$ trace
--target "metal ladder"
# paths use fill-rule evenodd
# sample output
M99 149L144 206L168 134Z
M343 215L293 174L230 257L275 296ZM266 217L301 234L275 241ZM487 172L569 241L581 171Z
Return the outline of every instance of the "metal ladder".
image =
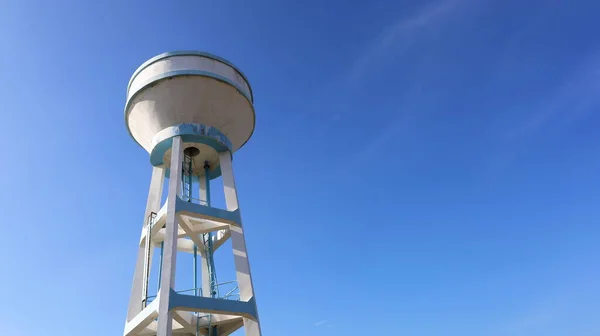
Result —
M192 202L192 188L193 160L189 155L184 155L183 163L182 186L182 199L188 202Z
M150 269L151 255L153 251L153 244L151 238L151 231L155 221L157 213L151 212L147 220L147 223L145 227L146 231L145 242L145 256L143 273L142 292L143 295L142 300L142 310L148 305L148 300Z
M218 288L217 284L218 285L215 266L214 261L213 252L213 236L211 232L203 234L202 233L202 237L204 245L204 251L206 256L208 267L209 276L210 282L210 298L219 298Z

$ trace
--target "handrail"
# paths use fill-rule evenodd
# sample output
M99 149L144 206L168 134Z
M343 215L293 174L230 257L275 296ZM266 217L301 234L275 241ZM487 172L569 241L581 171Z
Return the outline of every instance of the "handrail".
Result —
M239 287L236 280L232 280L234 281L229 281L217 284L217 286L219 286L231 284L235 283L237 285L228 291L225 295L218 297L218 299L228 299L232 297L236 297L237 295L239 301L239 297L240 293L235 291L239 291ZM197 287L199 288L193 288L175 291L175 293L180 294L191 292L198 293L198 295L193 295L196 296L203 296L202 287ZM148 296L146 299L147 303L149 303L158 296L156 295L152 295L154 296Z
M198 288L194 288L182 290L176 291L174 291L178 294L189 292L193 292L197 290L200 295L197 296L202 296L202 288L200 287ZM153 295L155 296L148 296L148 299L153 299L157 297L157 295Z
M239 293L236 293L234 294L235 291L239 289L237 285L236 287L235 287L225 294L224 297L228 297L233 294L234 296L235 294L239 295Z
M183 200L189 202L202 205L205 206L209 206L208 201L193 197L190 197L182 193L180 196Z
M227 284L236 283L237 283L237 280L233 280L231 281L223 282L216 285L218 286Z
M202 288L200 287L197 288L193 288L184 290L176 291L177 294L189 292L193 292L197 290L198 290L199 295L196 296L202 296Z

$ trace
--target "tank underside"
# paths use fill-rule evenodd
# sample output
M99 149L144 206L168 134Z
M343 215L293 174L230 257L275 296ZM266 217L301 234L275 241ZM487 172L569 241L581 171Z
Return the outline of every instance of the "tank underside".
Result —
M145 149L149 152L152 150L152 140L157 133L170 126L189 123L202 124L216 128L228 137L235 152L250 138L254 129L255 118L252 104L235 88L228 84L213 78L195 75L191 76L187 75L164 79L145 89L136 94L128 105L126 120L132 137Z

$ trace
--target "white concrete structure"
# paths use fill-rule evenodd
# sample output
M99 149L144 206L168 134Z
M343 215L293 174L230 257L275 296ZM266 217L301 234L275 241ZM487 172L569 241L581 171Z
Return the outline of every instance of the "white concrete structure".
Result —
M125 113L127 128L134 140L149 152L153 170L139 246L124 335L211 335L228 335L243 326L246 336L260 336L261 333L233 172L232 154L245 144L253 133L255 120L252 91L246 78L234 65L216 56L201 52L183 51L163 54L150 59L135 72L129 83ZM232 243L237 284L225 294L219 291L221 284L217 283L213 254L229 238ZM194 288L180 293L175 287L175 274L178 254L189 253L194 255ZM211 208L210 180L222 176L225 197L226 209ZM157 279L158 289L154 295L149 288L153 256L160 251L160 260ZM168 180L166 203L160 204L166 177ZM197 256L201 258L201 286L197 280ZM196 190L199 197L193 197Z

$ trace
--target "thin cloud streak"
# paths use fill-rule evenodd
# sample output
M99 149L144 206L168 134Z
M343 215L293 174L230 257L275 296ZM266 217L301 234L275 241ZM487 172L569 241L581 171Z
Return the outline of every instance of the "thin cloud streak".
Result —
M359 57L350 70L347 85L357 84L361 79L371 68L382 65L377 63L390 53L400 54L410 46L410 42L423 37L425 32L429 29L439 29L445 21L454 16L462 14L466 6L472 2L469 0L439 0L428 4L420 8L412 15L399 17L396 21L385 28L371 43L364 53ZM423 110L415 106L423 102L422 97L423 90L426 85L427 79L422 77L415 85L399 97L401 104L392 108L399 111L399 116L385 124L364 145L349 161L353 163L362 160L366 157L370 157L388 143L392 143L398 136L409 129L411 124L415 119L415 114ZM398 47L405 48L397 51ZM398 45L401 41L402 45Z
M593 57L591 62L586 62L582 68L575 71L571 79L560 87L552 96L547 103L543 103L539 109L525 122L510 129L506 136L509 140L532 136L541 132L552 123L566 119L576 119L583 116L592 111L591 107L600 101L600 96L598 92L600 88L600 54Z
M315 327L319 327L324 325L329 321L325 320L320 320L322 321L319 321L315 323L314 324Z
M357 59L351 69L349 76L349 82L354 83L360 80L363 75L375 64L378 59L382 57L393 47L400 41L409 42L421 31L437 25L455 13L460 7L468 2L468 0L440 0L428 4L419 9L415 14L409 17L399 17L396 21L385 28L380 35L375 38L367 48L365 52Z
M357 88L363 76L374 68L384 66L385 57L392 52L398 56L404 50L410 47L410 43L422 37L422 33L429 29L437 28L446 20L457 14L462 13L461 9L465 8L467 4L478 3L473 0L437 0L420 7L412 14L399 16L395 21L383 28L381 32L365 45L364 52L358 55L353 63L340 76L336 76L331 80L326 82L317 90L315 95L307 102L304 112L289 120L289 128L299 122L317 115L321 117L324 111L335 113L330 117L322 120L317 128L317 134L324 136L331 127L343 121L347 116L345 111L350 110L352 103L348 98Z
M325 83L305 109L306 113L294 120L294 125L300 120L314 116L318 114L321 120L316 127L316 133L321 137L325 136L332 127L346 121L349 116L347 111L352 111L352 100L348 98L355 92L366 74L375 69L389 66L390 55L394 56L395 61L409 50L413 42L432 37L427 33L440 31L450 19L462 16L483 2L472 0L437 0L423 5L408 15L404 13L391 23L383 28L380 33L367 43L362 53L358 55L345 72L336 78ZM397 106L391 106L385 110L401 111L396 118L387 121L377 130L371 130L374 135L363 144L361 148L357 148L357 153L341 164L345 167L348 162L354 162L370 155L389 143L393 143L402 131L410 127L410 123L414 122L415 116L421 109L415 107L423 87L427 85L427 75L419 77L419 81L411 87L406 88L405 92L400 93L401 101ZM323 112L334 113L329 117L323 118Z
M500 145L501 149L496 152L488 165L487 174L493 176L510 166L516 159L519 153L532 141L537 137L545 133L563 130L573 123L581 120L594 111L596 107L600 106L600 64L600 52L588 58L588 61L584 61L582 66L575 70L569 80L557 87L557 89L539 103L529 117L507 129L500 137Z

